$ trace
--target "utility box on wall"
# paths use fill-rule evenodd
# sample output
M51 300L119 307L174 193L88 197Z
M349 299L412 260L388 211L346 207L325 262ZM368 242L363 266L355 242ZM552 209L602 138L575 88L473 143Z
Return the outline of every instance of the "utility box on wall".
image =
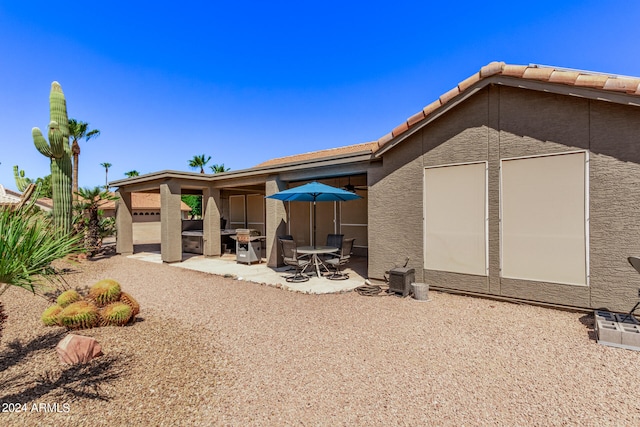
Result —
M412 268L401 268L397 267L390 270L389 273L389 292L397 293L402 295L403 297L409 295L411 291L411 283L415 282L415 270Z

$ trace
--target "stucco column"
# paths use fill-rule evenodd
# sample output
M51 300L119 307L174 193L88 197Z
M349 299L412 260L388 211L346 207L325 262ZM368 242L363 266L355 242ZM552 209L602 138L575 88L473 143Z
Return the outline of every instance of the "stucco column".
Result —
M170 180L160 185L161 205L161 253L162 261L168 263L182 261L182 236L181 209L181 188L179 183L174 180Z
M266 248L267 266L272 267L277 267L283 265L280 247L277 240L277 236L286 234L286 230L287 216L284 202L274 199L266 198ZM267 179L265 183L265 195L268 196L286 189L286 183L275 177Z
M203 254L205 257L210 256L221 256L221 250L220 220L221 210L220 189L208 187L203 190L202 206L203 214L203 237L204 243Z
M133 234L132 213L131 192L120 189L116 193L118 197L116 201L116 227L117 231L116 238L116 253L126 255L133 254Z

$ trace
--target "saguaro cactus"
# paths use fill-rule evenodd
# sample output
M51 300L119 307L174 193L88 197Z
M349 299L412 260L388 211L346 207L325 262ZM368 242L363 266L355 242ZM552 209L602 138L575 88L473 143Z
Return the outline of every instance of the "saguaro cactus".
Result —
M24 192L29 184L31 183L31 180L25 176L25 174L24 170L19 170L19 166L15 165L14 164L13 169L15 182L17 187L19 191Z
M51 86L50 99L50 121L48 129L48 143L39 128L33 128L32 133L35 145L39 152L51 160L51 171L54 223L67 233L71 230L72 222L72 173L71 150L69 139L68 119L65 98L59 83L54 81Z

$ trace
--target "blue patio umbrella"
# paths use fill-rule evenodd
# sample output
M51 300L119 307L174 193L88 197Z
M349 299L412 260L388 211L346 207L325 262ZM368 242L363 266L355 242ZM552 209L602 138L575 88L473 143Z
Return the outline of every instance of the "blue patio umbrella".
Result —
M362 198L359 195L342 189L324 184L315 181L300 186L281 191L272 195L265 197L285 201L300 201L313 202L313 227L314 247L316 243L316 202L339 201L347 201Z

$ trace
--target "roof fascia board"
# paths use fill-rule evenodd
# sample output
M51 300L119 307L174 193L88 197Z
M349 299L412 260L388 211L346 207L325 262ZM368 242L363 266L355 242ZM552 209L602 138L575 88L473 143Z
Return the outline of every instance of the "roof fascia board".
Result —
M141 185L143 189L149 184L161 180L176 178L182 180L193 180L219 187L218 182L232 180L238 178L266 176L293 171L344 164L368 162L374 157L369 149L364 151L342 155L289 163L246 169L215 174L208 174L204 175L195 173L166 170L131 178L124 179L110 182L108 186L115 187L126 187L128 192L131 186Z
M631 106L640 106L640 98L634 95L630 95L625 93L586 87L568 85L506 76L497 75L489 78L488 80L493 80L489 83L500 85L532 90L569 96L579 97Z
M476 83L449 102L442 106L419 124L412 127L407 131L398 136L395 140L390 141L374 153L374 157L379 157L435 120L440 117L484 88L492 84L563 95L616 103L624 105L635 106L640 106L640 99L636 96L626 94L586 87L580 87L500 75L496 75L485 78Z

